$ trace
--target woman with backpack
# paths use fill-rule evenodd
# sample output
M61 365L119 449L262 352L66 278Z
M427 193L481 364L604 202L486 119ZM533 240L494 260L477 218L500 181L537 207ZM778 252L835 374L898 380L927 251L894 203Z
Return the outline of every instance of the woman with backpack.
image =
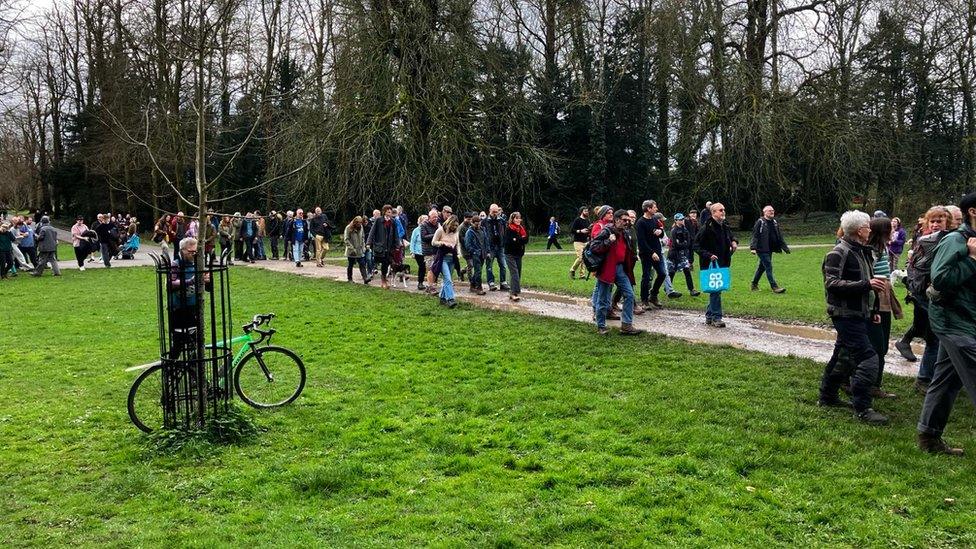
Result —
M922 230L923 234L915 240L909 261L907 283L909 294L908 299L912 302L914 313L912 326L901 339L895 344L896 348L905 359L911 362L918 360L911 348L911 341L917 336L925 339L926 345L914 387L920 393L925 394L934 372L934 364L938 353L939 341L929 328L927 288L930 282L930 269L936 246L947 233L946 229L950 215L945 206L935 206L926 211Z

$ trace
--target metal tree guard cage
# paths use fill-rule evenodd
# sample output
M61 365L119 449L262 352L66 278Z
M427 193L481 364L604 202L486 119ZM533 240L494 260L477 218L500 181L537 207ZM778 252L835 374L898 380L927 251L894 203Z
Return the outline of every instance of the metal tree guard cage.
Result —
M232 355L230 343L231 302L229 288L228 250L224 251L216 263L210 254L203 270L198 270L195 264L196 258L184 260L178 248L174 260L167 254L160 255L151 253L156 269L157 309L162 370L162 403L164 428L188 430L204 428L227 411L233 390L229 374Z

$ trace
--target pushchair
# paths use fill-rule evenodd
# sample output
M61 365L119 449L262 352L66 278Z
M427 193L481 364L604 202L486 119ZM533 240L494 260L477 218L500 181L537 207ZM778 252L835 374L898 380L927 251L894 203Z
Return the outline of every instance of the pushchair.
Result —
M133 259L141 244L141 240L137 234L132 234L120 248L114 259L130 260Z

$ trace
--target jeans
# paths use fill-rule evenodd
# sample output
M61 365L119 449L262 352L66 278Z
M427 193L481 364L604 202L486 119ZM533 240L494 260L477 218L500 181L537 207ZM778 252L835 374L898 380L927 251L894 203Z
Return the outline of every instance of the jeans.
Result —
M918 432L941 437L959 391L964 386L972 402L976 405L976 340L970 336L954 335L938 335L940 349L936 363L934 376L925 397L917 428Z
M635 298L632 284L624 269L623 264L617 264L615 275L615 282L623 297L623 309L621 315L622 324L632 324ZM613 286L598 279L594 292L596 323L599 328L605 328L608 314L610 310Z
M666 258L662 252L659 257L659 261L661 265L661 269L664 270L664 280L663 285L665 293L669 295L673 293L674 291L670 274L667 270Z
M495 277L492 268L492 262L497 260L499 272L499 283L503 285L506 281L506 272L505 265L506 261L504 249L501 245L497 246L491 246L489 250L489 256L486 261L487 280L490 286L495 283Z
M709 293L709 302L706 311L706 320L721 321L723 316L721 296L721 292L715 292L713 293Z
M827 364L820 385L820 400L831 401L838 399L838 389L844 382L850 379L853 406L859 413L871 407L871 391L878 377L878 357L868 337L870 319L860 318L837 317L832 319L837 334L835 344L834 355Z
M267 258L265 253L264 244L264 237L259 236L254 239L253 250L254 248L253 257L256 259L266 260Z
M517 297L520 293L521 288L520 283L522 271L522 256L514 256L510 255L506 257L506 261L509 271L510 294Z
M302 257L304 242L296 241L293 244L293 258L296 263L300 263L302 261Z
M480 289L482 286L482 270L483 260L479 254L471 257L471 270L469 280L471 289Z
M764 271L771 288L778 288L778 284L776 282L773 274L772 259L772 254L759 252L757 255L759 262L751 284L754 286L758 285L760 279Z
M353 274L353 266L358 264L363 281L365 282L368 277L368 272L367 274L365 259L361 257L347 257L347 280L351 283Z
M244 241L242 259L243 261L252 262L254 261L254 245L255 237L245 237Z
M656 300L660 292L660 288L664 282L666 274L662 261L653 261L652 254L639 254L642 272L640 284L640 294L641 302L647 302L649 299L649 295L653 295ZM656 277L653 284L653 288L650 288L650 282L652 274L656 272ZM659 253L659 260L661 258Z
M442 261L441 270L441 274L443 279L440 294L440 298L449 301L455 299L455 295L451 271L454 260L453 256L449 255L445 255Z
M371 273L375 270L375 257L372 249L367 249L365 253L364 259L365 259L368 271Z

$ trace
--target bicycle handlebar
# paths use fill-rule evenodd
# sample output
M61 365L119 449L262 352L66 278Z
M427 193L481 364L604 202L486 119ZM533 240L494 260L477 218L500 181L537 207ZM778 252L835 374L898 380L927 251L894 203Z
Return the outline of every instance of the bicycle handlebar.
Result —
M251 322L243 326L243 331L247 333L258 328L257 327L269 322L275 317L275 313L269 313L265 314L259 314L254 316Z

